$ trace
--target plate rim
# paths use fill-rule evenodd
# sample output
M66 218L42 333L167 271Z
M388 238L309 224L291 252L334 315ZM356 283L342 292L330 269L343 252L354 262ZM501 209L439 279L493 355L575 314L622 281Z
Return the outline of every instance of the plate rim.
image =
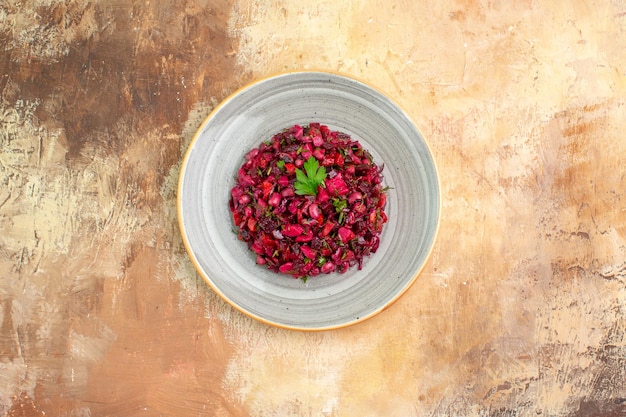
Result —
M203 280L221 299L241 313L248 317L270 326L284 329L308 332L326 331L348 327L365 321L388 309L400 299L415 283L430 260L436 244L441 224L443 195L440 176L436 159L429 141L423 136L415 123L402 106L392 97L371 83L363 80L358 77L337 71L313 69L315 70L294 70L278 72L257 78L239 87L229 94L212 109L196 129L182 157L178 178L176 198L176 212L179 229L185 250L194 267L195 271ZM423 143L431 157L437 189L437 206L435 230L424 260L421 265L398 293L383 305L367 314L344 322L326 326L306 327L285 324L271 320L247 310L227 297L212 281L206 274L193 253L186 231L186 227L183 220L183 204L182 199L184 178L188 163L195 144L200 138L205 128L222 108L243 92L253 88L257 85L277 78L300 74L318 74L342 78L359 83L373 90L391 102L420 134Z

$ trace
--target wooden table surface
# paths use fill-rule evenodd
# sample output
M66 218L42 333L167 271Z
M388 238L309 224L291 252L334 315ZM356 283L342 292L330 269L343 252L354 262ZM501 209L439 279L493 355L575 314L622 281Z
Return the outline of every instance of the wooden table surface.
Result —
M398 416L625 416L626 406L626 2L619 0L524 1L474 0L417 1L395 0L212 0L160 1L5 0L0 5L0 414L10 416ZM283 70L328 69L360 78L386 92L404 107L431 145L440 170L443 195L441 230L431 258L416 284L391 308L357 326L327 332L303 333L269 327L240 314L214 294L196 274L183 248L176 216L176 187L182 156L194 132L215 105L245 83Z

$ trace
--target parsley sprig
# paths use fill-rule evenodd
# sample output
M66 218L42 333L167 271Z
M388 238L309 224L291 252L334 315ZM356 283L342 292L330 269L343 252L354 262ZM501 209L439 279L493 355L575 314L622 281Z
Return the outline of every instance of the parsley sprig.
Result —
M295 169L296 177L296 181L294 185L295 193L299 195L310 195L314 196L317 195L318 186L323 185L327 174L324 166L320 167L316 158L312 156L303 164L305 172L298 168Z

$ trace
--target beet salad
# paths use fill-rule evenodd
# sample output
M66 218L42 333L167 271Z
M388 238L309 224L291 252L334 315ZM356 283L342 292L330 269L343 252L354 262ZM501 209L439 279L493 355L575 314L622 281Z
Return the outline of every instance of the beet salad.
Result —
M361 269L365 258L378 249L383 226L387 220L385 212L386 192L382 184L382 168L375 164L371 154L347 134L331 130L321 123L311 123L307 126L295 125L273 136L270 140L251 150L245 156L245 161L238 171L235 185L232 189L229 204L238 235L256 255L257 264L264 265L271 270L305 280L309 277L334 272L342 273L355 266Z

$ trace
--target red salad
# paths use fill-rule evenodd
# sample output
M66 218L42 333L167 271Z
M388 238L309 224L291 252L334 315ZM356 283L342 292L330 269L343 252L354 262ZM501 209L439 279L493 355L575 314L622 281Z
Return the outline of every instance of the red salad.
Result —
M245 156L245 161L238 171L235 185L232 189L229 204L238 235L256 255L257 264L266 266L271 270L304 279L333 272L343 273L355 265L361 270L364 258L378 250L381 231L388 218L385 213L386 194L382 184L382 167L375 165L371 154L347 134L330 130L327 126L311 122L308 126L296 125L273 136L270 140L251 150Z

